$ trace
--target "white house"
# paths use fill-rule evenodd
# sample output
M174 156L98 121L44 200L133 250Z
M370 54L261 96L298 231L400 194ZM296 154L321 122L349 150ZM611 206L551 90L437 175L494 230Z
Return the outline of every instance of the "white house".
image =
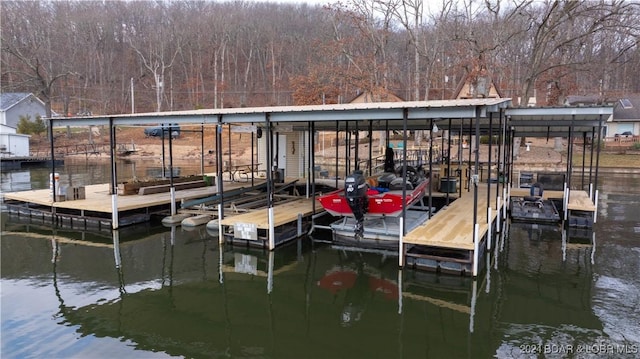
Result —
M613 103L614 107L613 114L606 122L604 131L606 137L614 138L620 136L631 137L640 136L640 94L628 94ZM598 95L589 95L585 96L566 96L565 104L571 106L587 106L598 105L603 102Z
M3 125L0 125L0 157L25 157L30 155L30 148L29 143L30 135L17 134L15 128Z
M618 100L615 105L613 115L609 122L607 125L607 136L623 135L624 136L640 136L640 94L632 94Z

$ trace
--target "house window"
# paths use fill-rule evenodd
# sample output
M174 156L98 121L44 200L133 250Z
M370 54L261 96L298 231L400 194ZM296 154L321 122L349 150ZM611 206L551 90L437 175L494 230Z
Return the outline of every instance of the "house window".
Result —
M629 109L633 108L633 106L631 102L628 98L624 98L619 100L620 103L624 109Z

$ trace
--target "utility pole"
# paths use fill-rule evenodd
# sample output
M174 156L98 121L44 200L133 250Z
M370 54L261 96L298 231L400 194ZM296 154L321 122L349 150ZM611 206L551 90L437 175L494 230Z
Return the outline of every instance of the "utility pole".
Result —
M134 89L134 81L133 76L130 80L131 101L131 112L132 114L135 113L135 108Z

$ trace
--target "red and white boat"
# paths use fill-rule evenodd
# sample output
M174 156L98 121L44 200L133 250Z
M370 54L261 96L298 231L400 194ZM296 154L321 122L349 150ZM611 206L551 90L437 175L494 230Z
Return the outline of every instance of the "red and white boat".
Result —
M363 199L369 203L365 205L364 217L379 217L383 216L396 217L402 214L403 206L409 208L423 197L429 183L429 179L425 178L412 189L407 189L406 193L406 197L403 201L403 193L402 189L396 189L383 192L374 188L367 188ZM342 216L359 217L355 215L349 202L349 195L345 189L340 189L320 197L319 196L318 200L326 211L335 216Z

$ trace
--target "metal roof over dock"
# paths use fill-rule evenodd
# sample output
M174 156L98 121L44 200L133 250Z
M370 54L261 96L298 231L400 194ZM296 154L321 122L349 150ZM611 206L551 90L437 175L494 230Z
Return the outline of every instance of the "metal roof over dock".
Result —
M431 120L437 123L444 129L450 122L453 130L465 133L474 132L475 128L464 126L474 119L478 119L481 132L486 133L489 127L489 122L493 120L493 128L498 128L498 122L501 115L506 116L508 126L513 129L516 136L528 136L545 137L568 136L570 127L575 132L592 134L593 130L609 119L613 112L613 106L577 107L541 107L511 108L511 99L492 99L443 100L399 102L359 103L323 105L258 107L210 109L73 117L49 119L53 127L70 126L108 125L147 126L163 123L212 125L220 124L259 125L269 122L277 127L293 130L307 130L309 123L313 122L316 130L327 130L332 131L359 128L363 130L371 126L372 130L380 130L387 129L396 130L404 128L404 118L408 130L429 129Z

